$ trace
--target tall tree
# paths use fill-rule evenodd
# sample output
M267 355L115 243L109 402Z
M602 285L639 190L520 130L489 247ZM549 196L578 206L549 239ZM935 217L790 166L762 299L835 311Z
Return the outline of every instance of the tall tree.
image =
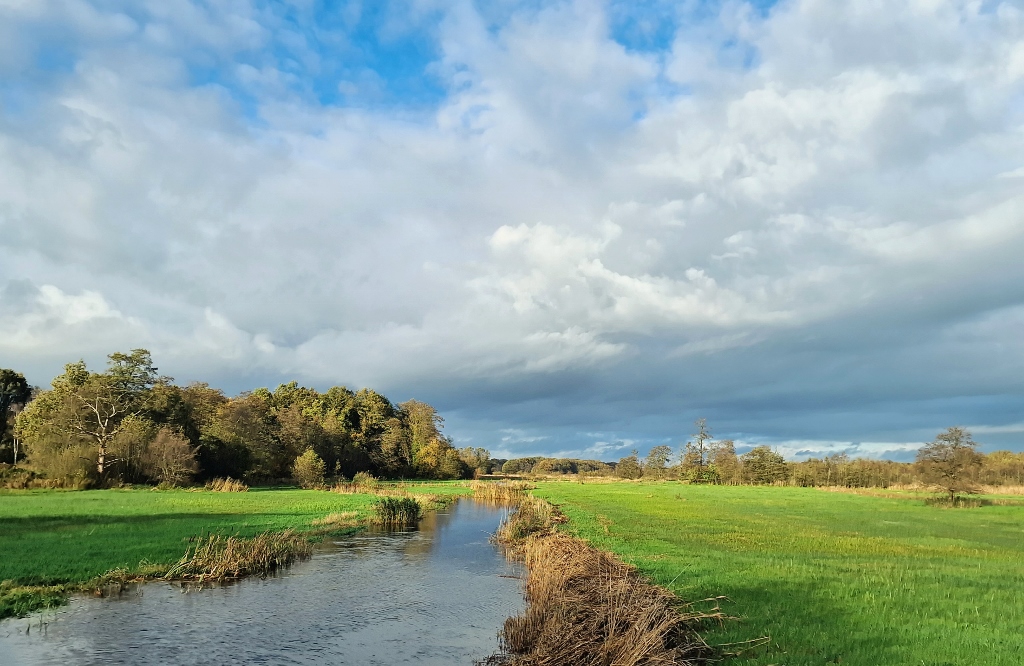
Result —
M707 463L708 448L712 438L705 419L700 418L694 422L699 431L693 435L693 439L686 444L686 457L689 457L697 468L698 472L702 471Z
M970 492L974 490L974 485L969 475L973 469L981 466L983 459L977 448L978 444L972 440L971 433L961 427L951 427L938 435L934 441L925 445L919 449L915 461L923 481L940 488L949 493L950 502L954 501L957 492Z
M4 443L10 438L13 451L12 463L17 464L19 441L16 436L8 437L9 424L13 421L13 417L27 404L32 395L32 390L22 374L10 369L0 369L0 443Z

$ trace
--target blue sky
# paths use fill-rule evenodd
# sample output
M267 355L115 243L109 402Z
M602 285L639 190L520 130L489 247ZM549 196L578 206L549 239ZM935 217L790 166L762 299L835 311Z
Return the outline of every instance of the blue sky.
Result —
M767 442L793 458L838 451L903 459L949 424L968 425L987 450L1024 447L1024 20L1019 2L600 2L333 2L8 0L0 3L0 366L17 368L42 386L70 359L101 365L106 353L144 345L178 381L206 380L231 392L293 379L315 386L372 386L399 400L418 396L439 406L456 441L503 455L558 454L609 459L686 439L697 416L744 447Z

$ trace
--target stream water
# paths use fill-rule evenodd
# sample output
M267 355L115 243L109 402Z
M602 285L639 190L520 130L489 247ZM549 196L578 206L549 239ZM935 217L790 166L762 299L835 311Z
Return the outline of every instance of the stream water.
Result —
M510 564L487 539L499 525L503 509L463 499L445 512L428 514L416 529L397 531L367 531L330 541L317 549L312 558L268 579L249 579L221 587L196 590L165 583L143 584L115 598L73 598L67 607L26 618L0 622L0 663L4 666L131 664L249 664L468 665L496 651L496 635L505 618L522 610L518 565Z

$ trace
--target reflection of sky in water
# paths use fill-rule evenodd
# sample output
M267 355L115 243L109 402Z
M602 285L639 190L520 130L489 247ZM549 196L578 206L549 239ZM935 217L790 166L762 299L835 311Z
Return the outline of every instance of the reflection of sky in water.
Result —
M149 584L118 599L74 599L66 609L44 615L45 628L39 628L39 615L31 619L32 631L26 635L29 619L0 622L0 661L5 665L96 664L468 664L491 653L496 647L496 634L505 618L522 607L518 581L504 576L518 574L487 540L501 517L502 510L463 500L448 513L427 515L416 532L366 532L339 540L277 578L248 580L222 588L185 592L166 584Z

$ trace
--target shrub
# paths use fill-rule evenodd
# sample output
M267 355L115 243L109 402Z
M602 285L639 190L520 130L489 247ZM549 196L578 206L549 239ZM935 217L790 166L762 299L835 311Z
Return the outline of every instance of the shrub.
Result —
M306 488L314 488L323 485L325 476L326 466L324 462L312 449L308 449L301 455L296 458L292 468L292 474L301 487Z
M367 490L371 490L379 485L377 478L370 473L365 471L356 473L353 477L352 482L353 485Z
M169 486L177 485L190 481L192 477L198 470L195 454L188 440L167 428L163 428L159 432L142 457L143 467L147 474L156 480L162 485Z

